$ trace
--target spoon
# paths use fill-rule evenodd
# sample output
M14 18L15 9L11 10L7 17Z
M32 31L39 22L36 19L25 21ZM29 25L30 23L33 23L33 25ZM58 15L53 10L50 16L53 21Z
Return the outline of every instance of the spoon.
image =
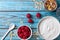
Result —
M10 24L10 26L8 30L2 38L1 40L4 40L6 36L7 36L9 32L15 28L15 24Z

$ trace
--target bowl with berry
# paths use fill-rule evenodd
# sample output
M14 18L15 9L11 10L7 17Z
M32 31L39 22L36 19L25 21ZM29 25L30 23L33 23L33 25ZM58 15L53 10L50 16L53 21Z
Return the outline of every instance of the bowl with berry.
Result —
M22 40L27 40L31 38L32 34L32 30L29 26L23 25L19 27L17 31L17 33L18 37Z

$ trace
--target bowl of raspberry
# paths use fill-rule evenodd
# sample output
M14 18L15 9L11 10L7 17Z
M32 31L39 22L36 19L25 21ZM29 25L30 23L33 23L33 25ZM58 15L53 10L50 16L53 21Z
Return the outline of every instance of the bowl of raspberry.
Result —
M32 29L30 27L23 25L24 26L20 26L17 31L18 37L22 40L27 40L31 38L32 34Z

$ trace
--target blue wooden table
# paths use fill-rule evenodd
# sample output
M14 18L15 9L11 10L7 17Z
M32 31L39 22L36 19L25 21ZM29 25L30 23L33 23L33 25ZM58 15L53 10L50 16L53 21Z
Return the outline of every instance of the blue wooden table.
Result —
M12 23L16 24L16 29L10 32L8 36L7 36L5 40L10 40L10 33L13 32L14 33L14 37L13 35L12 40L20 40L17 35L17 28L19 27L21 27L19 26L24 24L27 25L32 28L33 32L36 32L37 30L37 25L41 18L47 16L53 16L57 18L56 13L56 11L52 12L49 12L44 9L44 7L40 10L35 8L34 5L35 3L31 0L0 0L0 40L1 38L4 34L5 34L8 29L10 24ZM34 24L30 24L26 21L29 19L26 18L26 14L29 13L34 17L32 19L34 20ZM40 12L42 16L40 19L37 19L36 17L36 13L37 13ZM58 4L58 7L60 7L60 0L56 0ZM30 40L38 40L32 36ZM54 40L60 40L60 37L59 37ZM42 40L44 39L38 36L40 40ZM21 18L23 22L23 24L21 22ZM33 26L30 26L31 25Z

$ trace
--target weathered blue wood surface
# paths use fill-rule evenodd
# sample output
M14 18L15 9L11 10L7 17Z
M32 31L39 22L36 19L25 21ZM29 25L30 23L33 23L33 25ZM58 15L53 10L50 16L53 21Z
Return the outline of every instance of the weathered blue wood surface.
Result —
M53 16L57 18L56 16L56 12L47 12L47 11L46 12L44 8L42 10L38 10L38 9L34 8L34 2L32 0L0 0L0 40L4 33L5 34L6 31L8 30L9 26L10 23L13 23L16 24L17 26L16 26L18 28L20 25L23 25L20 23L20 19L23 19L23 22L24 24L29 26L29 25L32 25L32 26L30 26L31 28L37 28L37 25L39 21L42 18L38 19L36 18L36 14L37 12L40 12L43 18L44 16ZM26 18L26 14L29 13L34 17L32 18L34 20L34 24L29 24L27 21L29 19ZM17 36L17 29L12 31L16 34L16 36L15 36L12 38L13 40L21 40L18 38L18 36ZM5 40L10 40L10 35L7 36ZM59 0L57 0L57 3L58 3L58 8L60 4L60 1ZM33 32L36 31L37 29L33 29ZM30 40L36 40L36 39L34 39L33 37ZM56 40L60 40L60 37L57 38ZM40 40L44 40L41 37ZM5 12L6 11L6 12ZM33 27L32 27L33 26Z

